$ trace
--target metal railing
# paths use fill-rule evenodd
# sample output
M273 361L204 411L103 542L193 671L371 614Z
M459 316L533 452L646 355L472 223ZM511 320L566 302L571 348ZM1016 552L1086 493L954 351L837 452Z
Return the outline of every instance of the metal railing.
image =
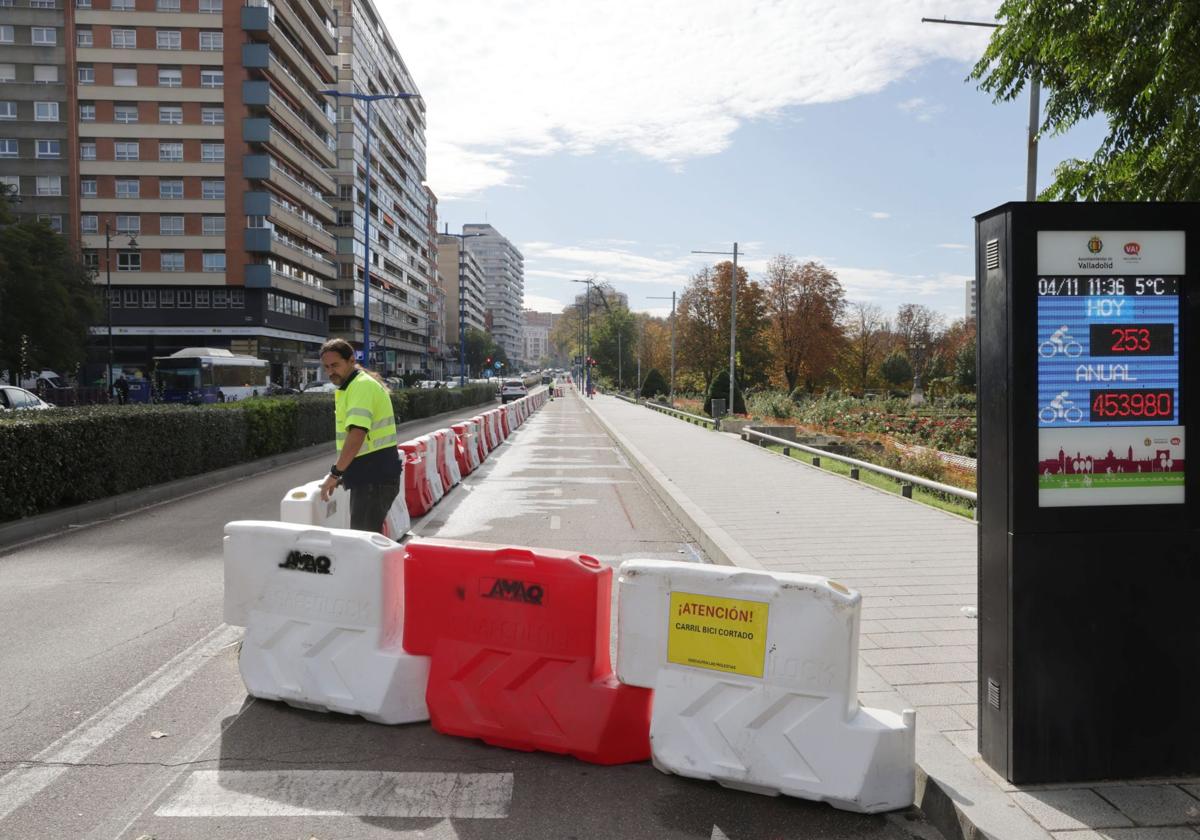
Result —
M614 393L611 395L617 398L628 403L636 405L640 404L638 400L626 396L618 393Z
M748 440L752 437L765 442L783 446L787 455L793 449L809 453L820 458L826 458L846 464L854 468L868 470L897 480L905 484L914 485L969 501L976 505L978 501L978 493L972 491L902 472L847 456L835 454L825 450L781 438L746 427L741 434Z
M672 407L649 401L646 401L645 406L654 410L671 415L679 417L689 422L701 425L706 425L711 428L717 427L715 421L711 418L693 414L676 409Z

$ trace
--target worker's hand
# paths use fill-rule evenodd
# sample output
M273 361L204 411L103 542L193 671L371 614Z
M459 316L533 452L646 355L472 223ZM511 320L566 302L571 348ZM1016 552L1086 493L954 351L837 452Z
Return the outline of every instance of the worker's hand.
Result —
M320 497L322 501L328 501L333 491L338 485L340 480L332 475L328 475L321 485Z

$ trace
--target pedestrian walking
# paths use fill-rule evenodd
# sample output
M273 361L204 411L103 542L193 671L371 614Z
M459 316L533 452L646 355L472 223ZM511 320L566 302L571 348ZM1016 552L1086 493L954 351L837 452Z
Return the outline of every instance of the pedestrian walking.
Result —
M389 392L380 381L355 363L353 347L343 339L331 339L321 346L320 360L327 376L335 386L335 411L338 457L321 486L321 498L326 501L339 482L351 493L351 529L382 533L384 521L393 502L400 492L402 464L397 447L397 429Z

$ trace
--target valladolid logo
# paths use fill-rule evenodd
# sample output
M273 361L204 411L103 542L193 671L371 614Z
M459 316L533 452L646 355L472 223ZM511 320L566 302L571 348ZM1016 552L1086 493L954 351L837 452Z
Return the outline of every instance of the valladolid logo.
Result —
M1087 241L1086 246L1090 256L1080 256L1077 261L1080 270L1110 269L1113 267L1113 258L1106 256L1099 256L1103 250L1104 246L1103 242L1099 236L1094 235Z

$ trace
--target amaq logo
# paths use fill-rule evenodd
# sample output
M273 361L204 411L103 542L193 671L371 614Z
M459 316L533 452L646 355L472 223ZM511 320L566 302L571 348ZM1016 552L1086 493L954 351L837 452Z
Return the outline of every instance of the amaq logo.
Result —
M1124 245L1124 253L1131 256L1136 256L1140 254L1141 247L1139 243L1135 242L1129 242Z
M542 585L535 583L528 583L518 580L491 578L480 578L479 583L480 595L485 598L504 600L541 606L545 596L545 590Z

